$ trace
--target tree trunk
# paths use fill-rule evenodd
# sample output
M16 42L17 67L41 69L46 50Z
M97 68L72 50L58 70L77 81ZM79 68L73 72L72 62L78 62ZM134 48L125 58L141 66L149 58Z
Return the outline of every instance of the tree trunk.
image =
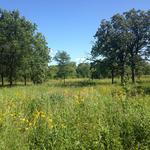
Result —
M10 75L9 79L10 87L13 85L12 76Z
M13 71L11 67L9 78L10 88L13 84L13 78L12 71Z
M121 67L121 84L124 85L124 81L125 69L124 62Z
M64 86L66 82L65 81L65 75L64 78Z
M1 81L3 87L4 85L4 77L2 72L1 77Z
M134 55L135 54L131 53L131 75L132 83L135 83L135 68Z
M9 78L10 86L14 85L13 84L13 73L16 71L14 70L16 66L14 65L15 63L15 53L14 51L11 55L10 60L9 73Z
M135 83L135 65L132 61L131 68L131 73L132 83Z
M1 85L4 86L4 65L3 67L4 63L4 59L3 56L4 58L3 54L3 50L2 48L1 55L1 60L0 65L1 63L1 69L0 67L1 71Z
M124 83L124 76L125 75L121 74L121 85L125 84Z
M10 82L9 80L10 84L10 88L13 84L13 82L11 76L10 78Z
M26 76L25 74L24 79L24 85L26 86L27 85Z
M112 84L114 84L114 69L112 69L111 72Z

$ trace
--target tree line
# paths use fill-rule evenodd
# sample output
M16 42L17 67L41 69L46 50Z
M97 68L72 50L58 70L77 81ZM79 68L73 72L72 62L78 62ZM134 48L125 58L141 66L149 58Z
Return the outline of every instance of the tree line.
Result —
M67 52L63 51L58 51L54 57L54 59L57 63L57 65L53 65L49 66L48 77L51 79L64 79L64 84L66 78L88 78L95 79L110 78L111 76L111 67L109 67L108 63L106 60L106 59L99 60L95 60L90 62L84 62L77 64L75 62L71 61L70 55ZM138 67L138 77L140 77L142 75L150 75L150 65L149 63L145 61L141 61L140 65ZM116 76L119 77L119 73L116 73ZM128 73L130 69L128 66Z
M120 76L122 85L131 77L132 82L134 83L137 76L150 74L150 66L149 62L150 50L150 11L146 11L138 10L133 9L129 11L122 14L117 14L113 16L108 20L102 20L98 29L94 37L95 39L94 43L91 50L91 56L90 61L81 63L77 65L75 62L71 61L70 55L65 51L58 51L53 59L57 62L57 65L48 65L52 59L50 56L50 52L45 38L42 34L37 31L37 25L29 21L23 16L20 15L19 11L9 11L0 9L0 73L1 83L3 87L5 81L9 82L10 86L17 81L24 81L25 86L28 81L32 81L34 84L43 82L47 79L56 79L60 78L64 79L64 83L66 78L98 78L96 79L112 77L112 83L114 83L114 78Z
M150 64L148 64L150 53L150 10L146 11L132 9L131 11L125 12L122 14L117 14L113 16L112 16L110 20L102 20L98 29L94 37L95 37L95 41L91 51L92 59L93 60L92 64L93 68L99 68L99 72L100 70L104 73L110 70L111 73L112 83L114 83L114 78L116 75L120 75L121 79L121 83L124 84L127 78L131 77L133 83L135 83L135 79L136 75L140 73L141 66L146 65L146 66ZM104 67L100 68L102 65Z
M48 68L48 63L50 59L49 54L49 49L46 42L45 38L41 33L37 32L37 25L30 22L30 21L26 20L26 18L20 15L19 11L12 11L2 10L1 8L0 13L0 72L2 87L4 84L4 79L8 81L11 87L16 80L20 79L24 80L25 86L28 79L29 79L35 83L41 83L45 80L46 76L46 72Z
M112 77L112 85L114 82L114 78L120 76L121 84L125 84L131 77L132 83L136 83L136 76L140 77L142 75L150 75L150 66L149 62L150 50L150 10L146 11L132 9L129 11L122 14L117 14L112 16L110 20L102 20L98 29L94 37L95 41L91 51L90 63L82 63L77 66L71 62L69 66L70 56L65 52L58 52L55 57L55 59L58 63L58 65L54 67L56 72L55 77L65 78L69 75L71 78L71 73L76 77L88 77L93 79L98 78Z
M64 83L65 83L65 79L68 78L90 78L90 72L91 74L90 68L90 64L88 63L79 63L77 66L75 62L71 61L70 55L65 51L58 51L54 57L54 59L57 63L57 65L50 66L49 69L49 77L52 79L56 79L60 78L64 79Z

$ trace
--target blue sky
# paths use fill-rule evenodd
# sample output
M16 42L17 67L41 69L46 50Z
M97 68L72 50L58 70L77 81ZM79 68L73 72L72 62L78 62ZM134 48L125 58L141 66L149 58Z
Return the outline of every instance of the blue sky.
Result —
M26 17L29 20L37 24L38 26L38 30L45 36L49 46L53 51L53 55L59 50L63 50L67 51L70 55L73 61L79 62L81 60L85 57L87 57L90 52L94 35L102 19L108 19L116 13L121 13L129 10L133 8L139 9L146 10L150 9L150 0L0 0L0 8L10 10L18 9L22 15Z

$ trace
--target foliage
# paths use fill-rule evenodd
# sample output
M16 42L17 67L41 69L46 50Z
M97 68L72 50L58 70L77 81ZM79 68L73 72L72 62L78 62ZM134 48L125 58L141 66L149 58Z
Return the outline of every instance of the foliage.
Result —
M75 69L76 71L76 65L75 63L70 61L70 57L68 53L67 55L67 52L63 51L58 51L55 56L54 58L55 62L56 60L58 64L58 68L57 77L62 78L64 79L64 83L65 83L65 79L69 76L74 76L76 72Z
M89 78L91 76L90 65L89 63L80 63L79 65L78 63L77 70L77 76L83 78Z
M34 83L40 83L44 82L45 78L46 79L48 67L48 63L50 58L49 55L49 50L47 44L47 43L44 36L40 33L37 33L34 38L34 44L32 57L31 60L32 58L31 65L31 70L32 70L31 74L31 78Z
M50 67L49 65L48 72L48 78L52 79L56 79L58 70L58 66L56 65L51 65Z
M135 76L139 69L140 64L141 60L145 62L144 57L147 61L149 57L149 48L150 38L149 40L150 32L150 11L145 11L133 9L129 11L122 14L117 14L112 17L109 21L105 20L102 20L102 21L94 37L95 37L95 42L92 49L91 54L95 62L95 60L100 60L106 62L108 68L111 70L112 82L113 84L114 74L115 72L119 73L121 77L121 83L124 84L126 74L128 74L126 70L127 70L130 65L131 71L130 71L132 82L135 83Z
M26 85L26 82L27 78L31 78L31 73L32 71L32 75L34 71L31 67L31 65L37 68L36 63L40 64L40 68L44 68L48 65L49 57L47 44L44 37L39 33L37 33L36 29L36 25L27 20L26 21L26 17L20 16L19 11L12 11L0 10L0 71L2 85L4 85L4 78L9 80L11 86L12 85L14 80L15 82L19 76L19 78L24 78ZM45 76L45 73L40 70L38 72L34 73L35 74L39 76L40 76L41 80L40 83L43 80L42 77L43 76Z

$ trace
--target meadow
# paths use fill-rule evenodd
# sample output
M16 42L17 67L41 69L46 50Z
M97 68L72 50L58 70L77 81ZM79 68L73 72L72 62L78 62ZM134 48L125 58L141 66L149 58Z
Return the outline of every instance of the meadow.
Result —
M111 86L111 81L107 79L99 80L78 79L66 80L66 85L64 85L62 81L51 80L46 83L41 85L15 86L11 88L8 87L0 88L0 150L79 150L150 150L150 77L143 77L137 84L133 85L129 84L125 86L121 86L117 83Z

